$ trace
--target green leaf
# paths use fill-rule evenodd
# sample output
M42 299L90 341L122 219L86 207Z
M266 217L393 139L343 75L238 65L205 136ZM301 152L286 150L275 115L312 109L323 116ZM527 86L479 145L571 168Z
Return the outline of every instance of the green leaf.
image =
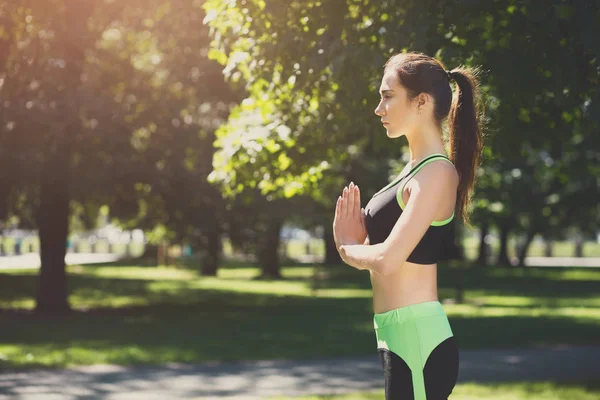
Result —
M219 64L224 65L228 64L227 63L227 57L225 53L215 48L211 48L208 53L208 58L212 60L216 60Z

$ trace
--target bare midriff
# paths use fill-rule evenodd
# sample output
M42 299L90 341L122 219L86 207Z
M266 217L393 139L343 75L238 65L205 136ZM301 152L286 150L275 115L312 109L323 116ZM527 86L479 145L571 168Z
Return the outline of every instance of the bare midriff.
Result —
M431 301L438 301L437 286L437 264L424 265L406 262L391 274L384 276L370 271L370 277L373 290L373 307L374 313L383 313L398 308L413 304Z

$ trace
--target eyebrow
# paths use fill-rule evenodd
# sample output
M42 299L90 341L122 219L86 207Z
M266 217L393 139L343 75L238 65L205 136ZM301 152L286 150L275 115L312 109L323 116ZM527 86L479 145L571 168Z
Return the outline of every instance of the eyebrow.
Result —
M384 91L380 91L381 96L382 95L388 92L395 92L392 90L382 90Z

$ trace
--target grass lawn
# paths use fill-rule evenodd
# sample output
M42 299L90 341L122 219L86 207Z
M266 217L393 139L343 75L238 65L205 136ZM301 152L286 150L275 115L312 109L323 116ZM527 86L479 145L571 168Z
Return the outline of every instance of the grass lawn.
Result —
M486 384L457 384L449 398L451 400L557 400L596 400L600 398L600 381L592 382L559 383L547 382L529 382ZM295 397L296 400L384 400L384 390L379 390L374 392L358 393L340 395ZM269 397L270 400L277 400L284 399L283 397Z
M228 264L219 269L219 277L202 277L193 269L108 264L97 266L72 266L68 268L71 306L76 310L70 315L58 317L31 314L38 270L0 270L0 368L57 367L99 363L130 364L224 360L303 358L374 354L376 343L372 324L371 291L368 273L343 265L318 267L326 275L315 292L311 289L314 267L310 265L287 265L282 268L283 281L254 280L259 268L246 264ZM455 297L456 270L440 266L438 279L439 293L461 348L546 345L557 343L600 343L600 269L580 268L471 269L465 276L465 304L451 304L444 301Z
M323 256L325 253L325 245L323 240L319 239L312 239L308 241L296 239L288 241L285 245L288 256L295 257L309 253L313 255ZM556 257L575 257L575 243L571 241L555 241L553 244L552 254ZM470 237L463 240L465 255L468 259L473 260L477 259L479 248L479 237ZM583 257L600 257L600 244L592 241L588 241L583 244L582 253ZM536 257L545 256L545 245L538 241L533 241L530 246L527 253L527 257ZM515 246L515 238L511 237L508 242L507 252L509 257L516 257ZM223 247L224 253L231 254L232 250L231 243L227 240L223 240ZM500 247L497 240L491 244L493 256L496 257Z

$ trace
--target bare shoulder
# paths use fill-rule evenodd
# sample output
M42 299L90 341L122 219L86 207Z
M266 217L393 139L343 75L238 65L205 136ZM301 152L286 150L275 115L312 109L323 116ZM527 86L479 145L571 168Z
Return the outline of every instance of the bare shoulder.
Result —
M435 162L431 162L426 165L413 177L414 185L412 185L411 189L420 188L425 189L433 186L438 188L438 190L456 189L459 182L459 176L457 171L453 164L443 160Z

